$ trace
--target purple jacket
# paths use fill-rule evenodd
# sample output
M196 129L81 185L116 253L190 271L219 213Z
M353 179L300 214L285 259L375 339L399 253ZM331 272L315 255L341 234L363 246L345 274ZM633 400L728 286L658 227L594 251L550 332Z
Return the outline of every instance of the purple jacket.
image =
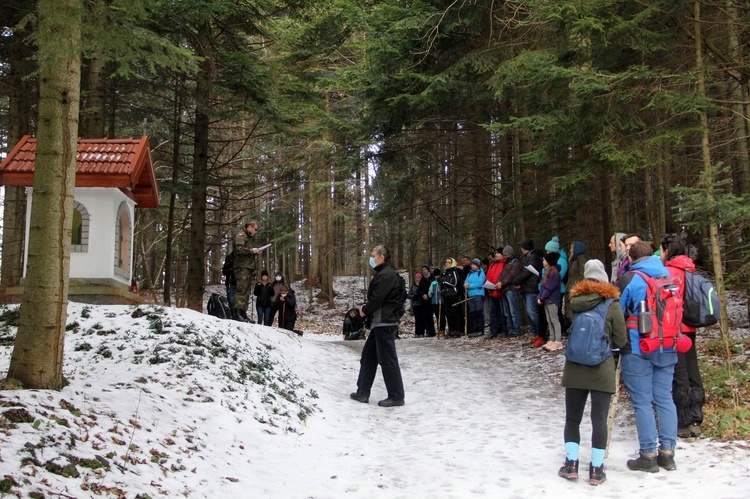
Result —
M560 308L561 304L561 300L560 271L560 266L556 265L557 272L550 275L542 285L539 293L538 298L543 304L547 303L556 305Z

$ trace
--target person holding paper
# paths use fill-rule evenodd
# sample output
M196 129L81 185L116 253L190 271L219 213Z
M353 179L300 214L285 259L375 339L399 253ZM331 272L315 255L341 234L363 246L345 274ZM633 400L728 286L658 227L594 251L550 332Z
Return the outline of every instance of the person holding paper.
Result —
M544 331L540 331L540 326L539 307L536 301L539 288L540 277L542 269L542 256L540 251L534 248L534 242L530 239L522 241L521 245L523 256L523 269L513 280L513 285L520 290L525 306L526 313L530 326L530 334L537 337L532 345L535 347L541 347L545 342Z
M232 311L232 318L237 321L248 322L247 311L250 291L256 268L256 256L264 250L253 246L253 239L259 228L259 223L255 220L249 220L239 232L235 235L234 242L234 250L235 256L233 265L236 284L236 291L234 303L234 307Z

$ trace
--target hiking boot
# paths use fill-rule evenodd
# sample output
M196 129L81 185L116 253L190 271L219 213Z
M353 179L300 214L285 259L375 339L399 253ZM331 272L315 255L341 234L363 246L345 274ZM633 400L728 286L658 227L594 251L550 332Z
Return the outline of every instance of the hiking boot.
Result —
M369 396L367 395L361 394L358 392L354 392L350 394L350 398L359 402L364 403L368 403L369 401Z
M676 469L676 465L674 459L674 451L668 451L659 449L658 455L656 459L658 466L663 468L669 471Z
M659 471L659 466L657 463L657 453L646 453L640 450L639 451L639 458L627 461L627 466L630 470L654 473Z
M690 430L692 438L693 437L701 437L702 435L702 429L700 424L698 423L694 423L690 425Z
M536 339L531 345L532 348L536 348L540 347L545 344L545 340L544 339L542 336L537 336Z
M563 466L559 469L558 474L561 477L570 480L575 480L579 478L578 472L579 464L579 460L570 460L566 458Z
M383 407L390 407L403 406L405 402L404 403L404 399L397 399L389 397L385 399L378 402L378 406Z
M604 470L606 469L604 465L598 467L594 467L590 462L589 473L589 484L594 486L598 486L606 480L606 475Z
M693 436L691 430L691 426L688 426L683 428L679 428L677 434L678 438L690 438Z

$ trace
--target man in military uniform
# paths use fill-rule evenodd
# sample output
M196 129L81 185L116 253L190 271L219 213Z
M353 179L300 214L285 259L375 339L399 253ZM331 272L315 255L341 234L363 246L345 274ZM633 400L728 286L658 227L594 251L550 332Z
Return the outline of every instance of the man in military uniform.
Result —
M234 251L235 255L234 260L233 267L236 284L236 291L234 303L234 307L232 311L232 318L239 321L248 322L247 311L251 285L254 279L256 268L256 256L263 251L253 246L253 239L258 230L260 224L255 220L249 220L244 226L236 235L234 239Z

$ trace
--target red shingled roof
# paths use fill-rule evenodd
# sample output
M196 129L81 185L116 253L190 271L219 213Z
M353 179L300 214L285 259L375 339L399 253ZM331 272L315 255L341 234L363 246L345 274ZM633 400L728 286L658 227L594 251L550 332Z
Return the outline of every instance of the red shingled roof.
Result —
M151 208L158 207L159 190L151 157L148 137L137 139L78 139L76 174L76 187L106 187L119 188L136 202L139 208ZM16 185L33 186L33 179L36 151L36 139L25 135L0 165L0 185Z

